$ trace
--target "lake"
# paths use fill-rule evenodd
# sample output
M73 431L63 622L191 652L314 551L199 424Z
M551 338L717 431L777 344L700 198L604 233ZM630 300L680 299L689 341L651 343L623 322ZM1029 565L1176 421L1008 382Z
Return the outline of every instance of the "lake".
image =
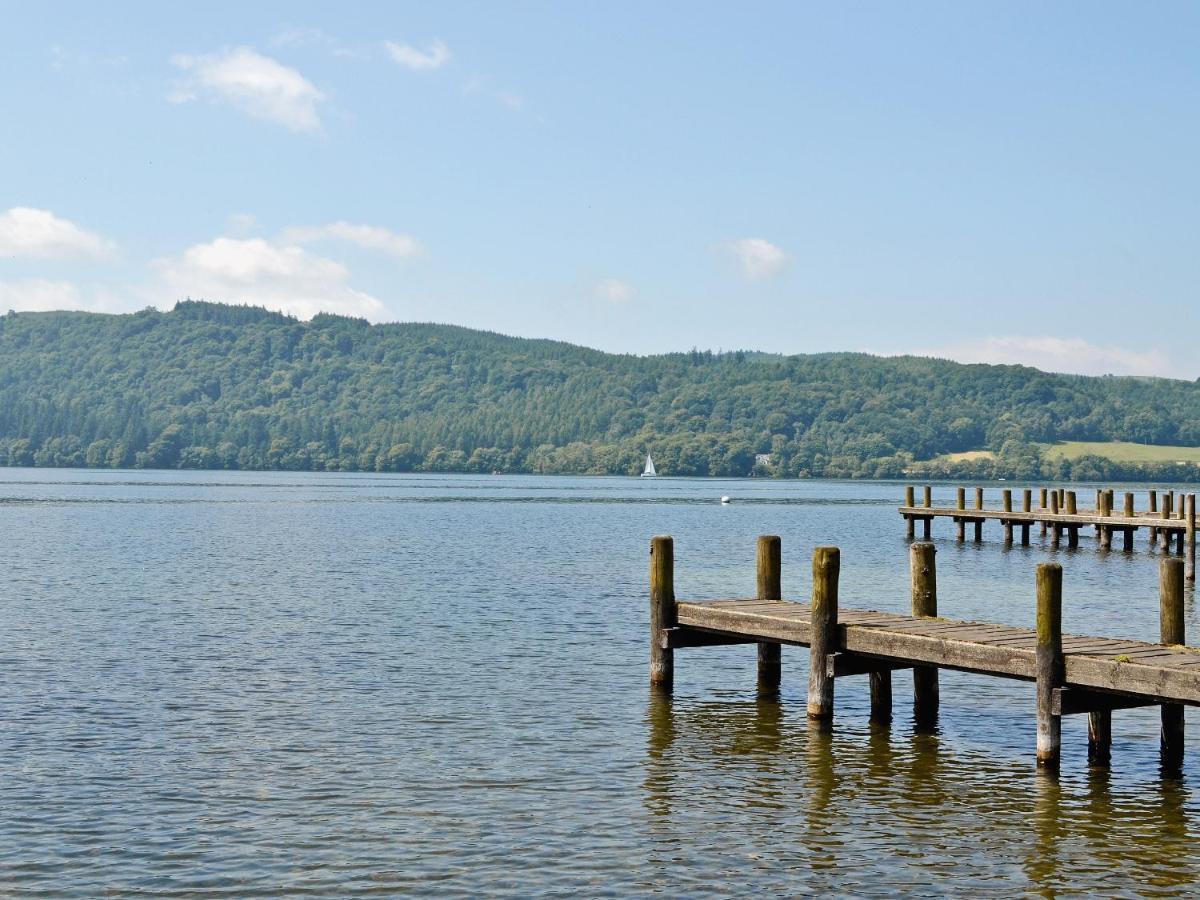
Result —
M784 597L807 599L812 547L842 547L841 605L907 612L909 601L901 484L804 481L0 469L0 891L13 895L291 896L521 894L943 893L1006 896L1019 892L1178 893L1200 881L1197 716L1189 722L1184 778L1165 781L1158 772L1158 709L1115 711L1111 771L1087 767L1085 717L1064 718L1061 777L1036 772L1033 684L943 671L937 733L913 733L910 675L894 674L895 721L889 731L870 725L866 677L839 679L833 730L811 730L806 722L807 651L784 647L781 700L757 700L753 646L678 651L673 697L648 689L647 545L655 533L675 536L677 596L694 600L753 594L756 535L782 535ZM1064 564L1064 631L1157 640L1157 558L1140 532L1135 553L1101 556L1087 531L1078 550L1050 551L1033 529L1033 547L1002 548L998 523L987 524L983 545L954 543L951 523L934 523L942 616L1033 626L1035 564L1053 557ZM1192 589L1186 598L1189 643L1200 643ZM953 486L936 487L935 505L952 505Z

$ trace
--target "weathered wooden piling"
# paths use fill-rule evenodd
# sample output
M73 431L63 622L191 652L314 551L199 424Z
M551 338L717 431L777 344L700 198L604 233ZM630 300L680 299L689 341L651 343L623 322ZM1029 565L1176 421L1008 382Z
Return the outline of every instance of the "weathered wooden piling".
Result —
M1031 512L1032 502L1032 489L1023 489L1023 495L1022 508L1025 513ZM1028 546L1030 543L1030 524L1026 521L1021 523L1021 542L1022 546Z
M1077 515L1077 505L1076 492L1072 490L1066 493L1066 513L1070 515ZM1068 525L1068 546L1071 548L1078 548L1078 543L1079 525Z
M1107 550L1111 548L1111 544L1112 530L1111 526L1104 524L1099 524L1099 541L1101 549ZM1100 497L1099 515L1106 517L1111 515L1111 497L1107 491L1102 491Z
M1088 731L1088 757L1090 765L1099 766L1108 766L1111 761L1111 709L1101 709L1089 712Z
M925 485L923 495L925 509L932 509L932 493L931 486ZM932 516L923 519L923 538L926 540L930 539L931 535Z
M911 608L913 617L936 618L937 608L936 566L935 561L936 547L931 543L920 543L911 545L910 552L911 586ZM939 677L937 666L914 666L913 673L914 697L914 720L918 728L928 729L936 724L939 710Z
M1006 546L1012 545L1013 540L1013 525L1011 519L1006 519L1003 523L1003 539ZM1002 492L1002 504L1005 512L1012 512L1012 493L1011 489L1004 489Z
M912 541L915 537L915 528L916 518L910 515L906 517L906 538ZM915 492L913 486L907 485L905 488L905 506L910 508L915 505Z
M1062 594L1062 567L1056 563L1040 563L1037 568L1036 688L1037 694L1037 762L1039 766L1051 769L1058 769L1061 746L1061 715L1053 712L1054 689L1062 687L1065 676L1061 628Z
M1160 562L1160 640L1162 644L1170 646L1185 644L1184 607L1184 561L1168 557ZM1184 739L1184 714L1182 704L1162 703L1161 708L1161 727L1160 740L1161 760L1164 771L1175 774L1182 766Z
M1196 497L1195 493L1189 493L1186 500L1186 540L1185 579L1193 583L1196 579Z
M673 582L673 539L668 536L658 536L651 539L650 552L650 627L651 635L650 676L651 684L666 688L672 687L674 669L673 650L665 647L667 631L677 625L677 608Z
M1158 509L1157 500L1157 490L1149 490L1148 495L1148 510L1152 513L1157 513ZM1158 535L1158 529L1154 527L1149 527L1149 545L1152 549L1156 547Z
M781 540L779 536L763 535L758 538L757 549L757 599L765 601L778 601L782 599L781 586ZM759 642L757 646L758 653L757 684L760 696L777 696L781 680L781 644L770 642Z
M956 492L957 509L961 512L956 521L956 538L959 543L965 541L965 504L965 488L959 487Z
M1053 548L1057 549L1060 545L1062 525L1056 521L1051 524L1051 543ZM1052 491L1050 511L1052 515L1057 515L1060 509L1059 502L1059 495L1058 491Z
M1048 508L1047 499L1048 492L1046 488L1041 488L1039 494L1039 509L1044 511ZM1045 520L1042 520L1040 524L1040 533L1042 537L1045 537L1047 533L1047 524Z
M974 523L974 539L976 543L982 542L983 519L977 519ZM975 510L982 510L984 507L984 492L982 488L976 488L975 505Z
M828 655L835 650L838 613L838 586L840 567L840 552L837 547L821 546L814 549L812 566L811 634L810 641L810 666L807 711L809 718L826 721L832 718L834 697L834 677L827 667Z

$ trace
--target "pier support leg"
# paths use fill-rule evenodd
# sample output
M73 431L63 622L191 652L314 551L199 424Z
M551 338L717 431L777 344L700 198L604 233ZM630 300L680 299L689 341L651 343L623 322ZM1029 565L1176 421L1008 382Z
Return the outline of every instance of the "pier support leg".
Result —
M1190 582L1195 582L1196 578L1196 494L1188 494L1186 502L1186 532L1185 579Z
M974 541L977 543L982 543L983 521L981 520L974 521Z
M906 538L911 541L915 538L915 518L912 516L905 515L906 525Z
M1039 509L1045 511L1048 506L1047 500L1048 492L1046 488L1041 488L1039 494ZM1045 520L1042 520L1040 524L1040 536L1045 537L1047 533L1047 524Z
M1185 643L1183 596L1184 565L1182 560L1167 557L1160 562L1160 640L1165 645L1176 645ZM1164 774L1177 775L1181 769L1183 758L1184 734L1184 709L1182 704L1164 703L1161 707L1161 725L1160 740L1161 762Z
M932 517L928 517L923 520L923 539L928 541L931 537L931 527Z
M1003 520L1003 540L1005 546L1011 546L1013 538L1013 525L1011 520ZM1004 489L1002 492L1002 507L1005 512L1012 512L1012 494L1011 489Z
M936 584L935 545L927 543L912 544L910 550L912 615L916 617L937 617L937 591ZM915 666L913 670L914 688L914 720L918 729L930 729L936 725L939 705L939 679L937 666Z
M957 508L960 513L956 520L956 533L957 541L961 543L965 541L965 520L962 514L965 510L965 489L960 487L956 489L956 498Z
M779 536L765 535L758 538L757 549L757 596L758 600L781 601L781 540ZM781 648L778 643L760 642L757 646L758 667L757 672L757 688L761 697L775 697L779 693L781 678Z
M1090 765L1106 767L1111 763L1111 710L1102 710L1089 713L1088 759Z
M869 673L870 702L871 706L870 720L882 725L890 724L892 720L892 694L891 671L884 670Z
M1021 546L1030 546L1030 525L1026 523L1021 525Z
M1133 542L1134 528L1125 528L1123 531L1123 537L1122 548L1124 552L1131 552L1133 549Z
M1072 525L1068 527L1068 547L1073 549L1078 547L1079 543L1079 527Z
M1148 493L1148 510L1152 518L1157 512L1157 492L1151 489ZM1156 528L1151 527L1149 530L1149 547L1153 550L1157 545L1158 532Z
M834 697L834 677L827 669L827 656L836 650L836 633L838 614L838 584L840 568L840 550L835 547L822 546L815 548L813 556L809 687L807 701L807 715L812 720L832 720Z
M1036 651L1037 717L1037 762L1040 767L1055 770L1059 767L1061 744L1061 716L1053 714L1053 699L1054 689L1062 686L1064 679L1064 667L1061 626L1062 584L1062 566L1056 563L1042 563L1037 566L1037 636Z
M661 647L667 629L677 626L677 608L673 586L673 539L668 536L658 536L651 539L650 554L650 629L651 633L650 670L650 684L670 689L673 684L673 650Z

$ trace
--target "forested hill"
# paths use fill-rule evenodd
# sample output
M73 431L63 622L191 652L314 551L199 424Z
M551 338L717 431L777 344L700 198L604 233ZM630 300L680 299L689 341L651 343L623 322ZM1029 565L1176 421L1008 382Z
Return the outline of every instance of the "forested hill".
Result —
M829 476L876 477L926 471L937 454L987 448L999 453L987 474L1071 476L1071 471L1048 472L1035 443L1059 440L1121 440L1200 445L1200 387L1173 380L1051 375L1019 366L964 365L924 358L884 358L844 353L783 357L758 354L693 352L649 357L614 355L557 342L518 339L451 326L370 323L322 314L307 323L260 309L188 301L168 313L149 310L127 315L56 312L0 315L0 464L61 466L635 473L650 450L662 474ZM770 454L770 463L755 465L755 454Z

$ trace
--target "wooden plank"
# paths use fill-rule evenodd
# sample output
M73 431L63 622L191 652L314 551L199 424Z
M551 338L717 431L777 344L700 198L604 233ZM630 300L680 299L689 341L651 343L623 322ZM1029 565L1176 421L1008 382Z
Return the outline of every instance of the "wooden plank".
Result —
M1158 705L1154 699L1077 688L1055 688L1052 704L1054 715L1070 715Z
M840 651L827 655L826 672L829 677L840 677L913 668L911 664L902 661L881 659Z
M674 649L751 644L758 642L754 638L704 631L697 629L679 626L665 629L662 634L660 643L661 649Z

